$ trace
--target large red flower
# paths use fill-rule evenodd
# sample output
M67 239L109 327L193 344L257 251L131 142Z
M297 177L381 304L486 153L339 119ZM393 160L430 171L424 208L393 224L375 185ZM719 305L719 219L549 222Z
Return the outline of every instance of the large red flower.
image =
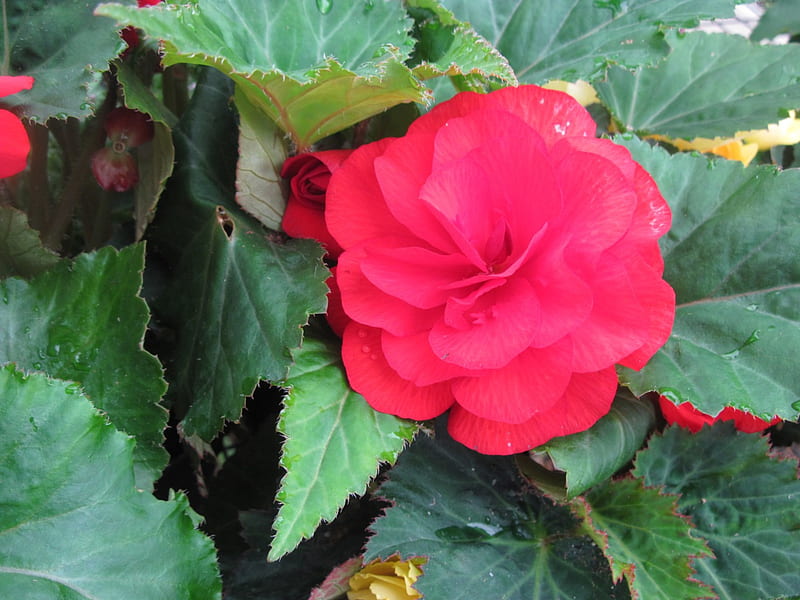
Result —
M337 279L345 312L352 320L343 335L343 358L351 385L377 410L412 419L430 419L450 409L449 429L453 438L483 453L508 454L528 450L554 437L586 430L608 411L618 385L614 364L640 369L669 336L674 315L674 291L662 280L663 262L656 240L669 229L670 211L652 179L620 145L594 137L596 126L587 112L568 95L530 85L484 94L462 93L418 119L403 138L383 140L358 148L333 176L328 189L326 218L329 230L345 251L339 257Z
M30 143L25 129L18 117L9 111L0 109L0 178L9 177L18 173L25 169L30 148ZM31 89L35 80L28 76L0 76L0 98L25 90Z

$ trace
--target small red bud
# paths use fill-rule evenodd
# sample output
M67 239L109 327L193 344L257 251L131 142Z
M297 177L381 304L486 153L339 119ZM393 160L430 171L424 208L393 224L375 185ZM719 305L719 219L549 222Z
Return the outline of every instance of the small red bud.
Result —
M109 191L122 192L129 190L138 183L138 167L135 159L128 151L118 152L111 147L105 147L94 153L91 159L91 166L94 177L102 188Z
M122 107L118 107L111 111L105 119L104 126L107 135L113 143L122 143L125 148L133 148L151 140L154 134L154 125L147 115L138 111Z

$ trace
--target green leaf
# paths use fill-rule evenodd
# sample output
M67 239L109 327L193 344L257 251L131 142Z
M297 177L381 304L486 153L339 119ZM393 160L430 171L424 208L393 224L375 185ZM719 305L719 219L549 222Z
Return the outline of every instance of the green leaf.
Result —
M10 366L0 369L0 474L3 484L0 488L0 596L4 598L43 598L128 600L132 598L209 599L222 597L213 542L195 529L187 513L191 510L184 496L166 503L134 488L133 467L134 441L112 427L72 383L51 380L40 374L26 375Z
M768 440L760 435L735 433L731 423L722 423L693 434L679 427L669 427L662 436L652 438L647 449L637 456L635 475L645 478L646 486L663 486L666 492L679 495L678 510L691 518L697 533L706 539L715 557L696 559L697 578L714 587L721 600L794 597L800 587L800 514L797 509L797 501L800 496L800 483L797 479L797 462L768 459Z
M322 521L331 521L351 494L362 494L382 462L392 464L417 431L414 423L374 411L360 395L349 388L341 361L339 348L306 336L302 348L294 353L295 362L285 383L289 388L277 429L286 437L281 458L281 465L286 471L278 495L281 506L273 526L276 532L269 555L269 560L276 560L293 549L302 539L310 537Z
M0 278L11 276L30 277L48 269L59 261L59 257L43 246L38 232L30 228L27 217L25 213L10 206L0 204Z
M517 79L506 58L499 53L490 43L467 24L461 22L437 0L413 0L406 3L407 8L416 21L415 34L417 41L412 60L416 65L413 70L415 75L422 80L444 75L451 76L476 76L484 79L496 78L508 85L517 85Z
M642 69L635 73L619 68L610 69L606 81L596 83L596 90L600 98L625 130L690 139L698 137L731 136L737 131L762 128L782 118L782 110L796 108L800 97L800 47L794 44L781 45L757 45L739 36L695 32L683 35L669 34L667 38L673 49L669 57L655 67Z
M760 19L757 25L751 34L750 39L757 41L764 39L771 39L781 34L795 34L800 33L800 0L776 0L769 3L767 9Z
M265 226L278 232L286 203L283 184L280 174L282 165L288 153L284 136L272 121L266 117L237 88L235 96L236 105L240 118L239 145L239 160L237 165L236 200L238 204Z
M158 404L166 388L159 360L141 348L149 316L147 305L138 295L141 286L144 263L144 245L136 244L119 251L109 247L90 254L79 255L74 262L63 260L51 269L27 281L11 277L0 284L0 359L0 364L12 362L28 370L41 371L53 377L78 382L96 407L104 411L115 426L136 438L137 444L134 453L137 469L137 485L149 491L167 462L167 454L161 446L168 413Z
M629 68L652 63L666 55L670 49L663 38L662 29L666 26L690 27L697 24L699 18L733 16L733 0L709 0L699 3L692 0L573 0L569 2L543 2L536 0L505 1L485 0L443 0L443 4L459 18L468 22L506 57L521 82L528 83L541 83L552 79L591 80L601 77L608 64L620 64Z
M655 425L655 412L650 398L636 398L622 389L618 394L610 411L591 428L583 432L557 438L536 449L537 452L546 452L551 458L556 468L566 472L567 497L573 497L584 492L591 487L609 478L632 459L643 443L649 431Z
M589 538L583 535L578 524L566 508L558 506L525 488L510 457L485 456L473 452L447 438L443 431L437 431L436 441L421 436L401 455L388 480L378 492L393 504L372 527L376 534L367 542L366 560L398 554L405 558L424 556L429 558L415 587L427 598L446 598L453 600L482 598L533 599L590 598L601 600L628 597L624 586L612 585L607 564L599 550Z
M626 479L606 483L593 489L583 498L576 499L572 504L577 516L583 520L591 536L602 549L609 561L615 582L625 577L633 598L661 598L673 600L690 600L710 597L710 590L695 580L690 580L694 572L690 564L692 558L710 555L704 541L690 536L691 527L686 519L676 513L676 497L662 494L656 489L645 488L640 480Z
M251 395L259 380L284 380L291 361L290 350L298 347L302 339L302 326L307 323L309 314L325 312L327 288L324 282L329 274L321 260L323 251L317 242L309 240L291 240L284 245L271 241L257 224L242 216L231 214L220 206L197 233L178 266L178 274L167 293L166 310L179 327L174 370L174 390L183 405L191 403L182 424L186 435L198 434L205 440L213 439L225 419L234 420L239 418L246 397Z
M158 6L143 10L117 4L101 4L96 12L116 18L120 23L140 27L152 36L163 39L163 64L189 63L213 66L232 78L251 102L289 134L299 149L308 148L312 143L399 103L426 100L426 91L403 63L408 57L413 41L408 34L411 24L400 2L328 2L326 7L315 0L300 0L288 3L281 0L199 0L189 5Z
M157 202L173 169L175 152L170 129L161 122L154 122L154 139L137 148L137 160L139 172L139 179L135 189L134 206L135 236L137 240L141 239L147 227L154 217Z
M795 253L800 244L800 204L797 200L800 170L777 171L769 167L743 168L740 163L679 153L673 155L634 139L622 142L631 150L634 158L652 174L672 209L673 223L670 232L660 240L665 263L664 279L675 289L677 301L675 321L670 339L640 372L619 367L620 379L638 395L653 389L677 402L690 401L704 413L716 415L728 404L768 419L775 415L792 420L797 414L800 395L800 374L796 367L800 359L800 267Z
M100 87L100 74L108 69L108 63L123 45L113 21L93 16L91 3L80 0L61 0L46 2L31 2L27 0L11 0L8 4L8 30L0 26L0 49L8 45L10 52L10 72L1 74L21 74L33 76L36 81L33 89L3 98L4 105L21 106L23 116L41 121L49 118L86 117L92 114L97 96L104 93Z

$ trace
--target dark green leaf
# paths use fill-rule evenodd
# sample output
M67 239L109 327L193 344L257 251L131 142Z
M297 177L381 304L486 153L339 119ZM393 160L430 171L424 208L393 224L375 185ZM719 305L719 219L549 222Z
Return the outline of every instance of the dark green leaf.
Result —
M694 26L699 18L712 18L733 15L733 0L709 0L699 3L693 0L573 0L569 2L544 2L536 0L503 1L487 0L443 0L443 4L460 19L468 22L507 58L520 81L527 83L541 83L551 79L594 79L601 76L608 64L619 64L630 67L653 63L667 54L670 49L663 38L662 27L667 26Z
M710 589L691 579L695 570L690 566L691 558L710 555L704 541L690 536L691 527L686 519L676 513L676 497L662 494L658 490L644 487L641 480L627 479L605 483L592 489L586 496L573 502L573 507L586 524L591 536L603 550L610 563L614 580L625 578L634 598L661 598L673 600L689 600L712 597Z
M0 278L12 276L29 277L37 274L51 267L59 261L59 257L43 246L38 232L30 228L27 217L25 213L10 206L0 204Z
M214 437L225 419L238 419L247 396L251 395L260 378L274 381L284 379L291 361L290 350L299 346L302 338L302 326L307 323L309 314L325 312L328 272L321 260L323 252L318 244L310 240L294 240L281 244L269 240L257 224L242 216L230 214L220 207L196 234L178 266L178 274L167 294L166 307L173 321L179 325L174 372L174 394L178 395L181 405L191 404L182 424L187 435L197 434L208 441Z
M220 583L212 541L196 530L186 512L191 511L184 496L166 503L135 489L133 475L134 441L111 426L80 392L78 385L52 380L40 374L26 375L9 366L0 369L0 471L3 483L0 492L0 597L10 599L67 599L72 600L154 598L211 600L220 597Z
M276 532L269 555L269 560L276 560L293 549L302 539L310 537L321 521L331 521L352 494L363 494L369 481L374 477L381 462L393 463L402 449L413 437L416 430L416 424L374 410L349 387L340 358L340 348L306 336L302 348L294 352L295 363L286 382L289 389L278 426L279 430L286 438L280 463L286 470L278 496L281 506L273 526Z
M450 600L488 598L500 600L590 598L600 600L629 597L624 586L613 586L604 557L566 509L526 490L510 457L494 457L477 454L447 438L442 430L433 441L421 435L401 456L386 482L378 492L393 503L372 527L376 534L367 543L366 560L398 554L405 558L424 555L428 560L415 587L427 598L446 598Z
M654 177L673 212L672 230L660 241L665 262L665 278L676 291L677 303L675 323L670 339L640 372L620 368L621 379L638 395L654 389L676 402L690 401L704 413L715 415L729 404L769 419L774 415L793 420L800 408L800 370L800 266L795 253L800 244L800 202L796 193L800 183L800 170L778 171L769 167L743 168L739 163L684 154L673 155L634 139L623 142L635 157Z
M51 269L27 281L13 277L0 282L0 364L13 362L25 369L45 372L50 376L78 382L85 393L97 407L105 412L116 427L136 438L134 453L137 469L137 485L148 491L166 463L166 453L161 446L167 414L158 404L166 388L160 363L155 357L142 349L142 342L149 317L147 306L138 295L141 286L144 261L144 246L138 243L119 251L109 248L78 256L74 262L63 260Z
M635 475L645 478L646 486L663 486L666 492L679 495L678 508L681 513L689 516L699 535L706 539L715 557L696 559L697 578L713 587L722 600L793 597L800 588L800 514L797 509L800 487L797 477L797 461L769 460L767 439L758 435L735 433L730 423L722 423L693 434L679 427L671 427L661 436L651 440L648 448L637 456Z
M33 89L3 98L3 104L21 105L24 116L42 121L48 118L86 117L92 114L97 95L104 93L99 85L101 71L108 70L108 63L123 45L113 20L92 16L93 3L77 0L62 0L46 2L31 2L27 0L11 0L0 21L7 13L9 28L0 27L0 48L8 44L10 51L10 74L32 75L36 81Z
M690 139L697 137L732 136L737 131L761 128L780 119L784 109L795 109L800 101L800 48L795 43L782 46L753 44L741 36L696 32L683 35L669 34L667 38L673 49L669 57L655 67L642 69L635 73L619 68L610 69L606 81L596 83L596 92L625 130Z
M210 65L229 75L253 104L289 134L301 150L318 140L399 103L426 100L426 91L403 63L408 57L413 41L408 34L412 24L399 2L327 2L328 10L320 10L317 0L286 2L282 0L199 0L189 5L150 8L146 10L115 4L104 4L97 8L98 13L113 17L123 24L139 26L150 35L164 40L164 64L189 63Z
M648 398L640 399L622 390L618 394L609 413L589 429L583 432L554 439L536 450L549 453L556 468L566 472L567 494L571 498L582 493L591 487L609 478L632 459L634 455L641 447L650 429L655 424L655 414L652 402Z

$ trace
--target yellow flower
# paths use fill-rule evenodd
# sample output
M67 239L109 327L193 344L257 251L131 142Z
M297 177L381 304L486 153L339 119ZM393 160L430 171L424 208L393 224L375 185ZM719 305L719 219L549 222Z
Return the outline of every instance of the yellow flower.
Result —
M362 570L351 577L349 581L350 589L347 593L348 600L416 600L422 598L421 594L414 589L413 585L422 573L418 566L424 563L425 559L416 558L404 561L396 560L374 561L365 566Z
M800 143L800 119L796 118L796 112L791 110L788 117L779 121L777 124L769 124L766 129L737 132L736 136L744 140L749 143L754 143L758 145L759 150L765 150L777 145L792 145Z
M564 92L568 94L584 106L600 102L593 87L588 82L581 80L574 82L570 82L559 80L551 80L543 85L544 88Z
M701 152L714 154L732 160L737 160L741 162L746 166L750 163L757 153L759 149L757 144L743 143L741 139L735 138L696 138L690 141L679 139L673 139L666 136L656 135L647 137L661 141L667 142L679 150L684 151L690 151L695 150Z

